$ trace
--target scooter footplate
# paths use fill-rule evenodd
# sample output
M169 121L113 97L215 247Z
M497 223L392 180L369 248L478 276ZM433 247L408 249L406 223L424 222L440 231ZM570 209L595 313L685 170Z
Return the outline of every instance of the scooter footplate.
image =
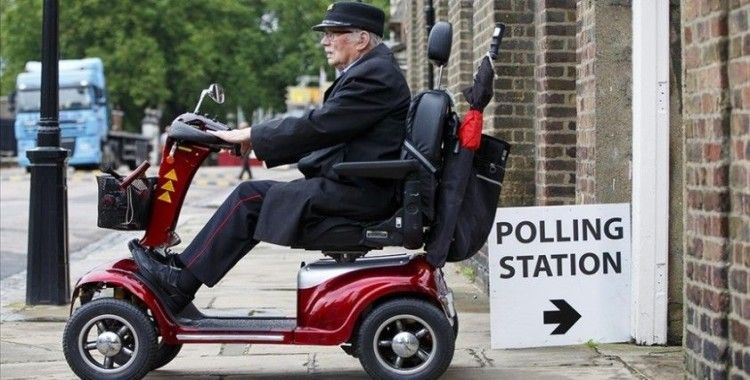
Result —
M296 319L292 318L273 318L241 317L230 318L222 317L209 317L205 316L204 318L194 319L178 318L177 323L183 326L203 330L213 330L252 331L293 331L296 326Z

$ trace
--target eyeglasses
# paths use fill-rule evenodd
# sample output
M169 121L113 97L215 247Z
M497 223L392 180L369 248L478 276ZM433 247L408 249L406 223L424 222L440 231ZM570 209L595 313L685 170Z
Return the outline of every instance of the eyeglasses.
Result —
M347 34L358 32L358 30L325 30L327 31L319 32L321 39L326 40L334 40L337 36Z

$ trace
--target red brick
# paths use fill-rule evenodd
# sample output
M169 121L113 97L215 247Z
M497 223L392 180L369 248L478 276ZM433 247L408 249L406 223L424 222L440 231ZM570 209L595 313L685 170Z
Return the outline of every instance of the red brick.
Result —
M703 297L702 296L702 289L696 285L687 284L685 287L686 298L696 306L701 306Z
M750 335L748 332L748 327L740 322L741 321L733 320L730 323L730 337L732 341L740 344L746 347L750 347Z
M726 312L728 310L730 297L728 292L720 291L712 289L703 289L701 305L711 311L718 313Z
M708 340L703 340L703 357L708 360L714 363L721 363L725 362L728 358L728 348L725 343L717 345L712 342Z
M748 278L747 273L741 270L737 269L730 271L729 278L730 289L734 291L746 294L748 293Z
M728 285L728 266L712 266L706 269L709 274L710 272L710 280L708 283L717 288L722 289L726 289Z
M702 339L694 333L687 331L685 337L685 344L686 348L697 353L701 352L702 343Z

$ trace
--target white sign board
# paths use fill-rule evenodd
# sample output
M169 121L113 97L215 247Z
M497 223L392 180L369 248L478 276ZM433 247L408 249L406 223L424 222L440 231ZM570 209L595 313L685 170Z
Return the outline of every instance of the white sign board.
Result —
M597 342L622 342L630 340L631 261L630 242L630 204L601 204L590 205L500 208L496 212L495 224L488 238L489 257L492 348L513 348L580 344L591 340Z

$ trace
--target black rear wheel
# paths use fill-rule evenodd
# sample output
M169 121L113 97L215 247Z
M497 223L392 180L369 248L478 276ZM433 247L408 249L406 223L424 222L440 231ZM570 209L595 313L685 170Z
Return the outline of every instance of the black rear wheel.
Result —
M435 379L442 375L449 366L454 353L455 335L452 327L443 311L428 302L416 299L402 299L387 302L375 308L362 322L357 339L358 356L363 367L370 376L377 379Z

